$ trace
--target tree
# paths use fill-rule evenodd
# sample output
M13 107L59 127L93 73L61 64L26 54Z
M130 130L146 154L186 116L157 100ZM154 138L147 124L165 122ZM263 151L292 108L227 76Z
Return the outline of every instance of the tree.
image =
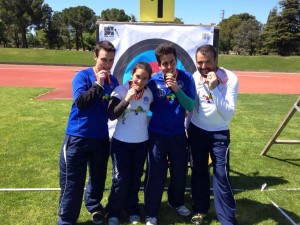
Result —
M300 4L299 0L283 0L279 2L279 4L283 10L279 14L277 8L274 8L270 13L268 17L267 23L262 33L262 40L264 49L264 52L278 54L283 56L295 54L300 54Z
M255 19L255 17L247 13L244 13L240 14L235 14L230 17L227 19L222 20L220 24L219 23L220 29L220 30L219 50L227 53L228 54L230 50L233 50L234 44L234 36L237 32L244 21L246 21L250 19Z
M45 23L44 30L48 45L47 47L50 49L55 49L55 48L59 49L65 44L63 40L68 40L69 34L68 25L64 23L62 12L57 12L56 10L53 14L53 12L49 10L49 13Z
M27 33L27 27L31 25L36 25L34 26L39 27L42 22L43 15L45 7L49 5L43 3L43 0L9 0L11 1L4 0L0 0L0 19L2 19L7 26L12 26L17 29L17 32L20 32L22 37L22 48L27 48L28 47L26 35ZM16 39L15 42L19 42ZM19 47L18 43L16 47Z
M182 19L183 18L179 18L175 17L174 19L174 23L177 24L184 24L184 23Z
M259 42L259 36L262 29L262 24L260 23L255 19L249 19L247 20L242 23L234 36L234 46L233 50L238 53L241 54L247 54L252 55L256 53Z
M123 9L119 10L121 9L111 8L113 9L107 9L102 11L100 17L101 20L106 21L110 21L127 22L135 22L136 19L135 16L133 16L131 17L126 14L125 13Z
M28 34L27 32L27 38L28 46L36 47L40 46L40 44L37 38L37 35L33 33L29 32Z
M135 15L131 14L131 22L137 22Z
M55 37L57 33L55 28L54 28L52 24L53 24L52 17L53 11L51 7L47 7L45 10L44 18L43 20L44 22L43 27L48 44L47 48L52 49L55 42Z
M70 32L69 26L65 23L63 21L63 13L61 12L54 12L52 19L52 29L54 29L55 35L55 44L58 49L59 49L63 46L68 49L71 49L73 44L74 34Z
M7 25L6 35L7 37L11 37L10 41L9 39L8 41L8 45L10 46L14 46L18 48L19 48L21 44L20 40L21 38L19 34L19 30L17 26L13 24L12 24L8 26Z
M90 33L84 33L83 36L83 40L85 45L89 51L93 50L95 48L96 44L96 32L95 30L92 34Z
M83 40L83 33L84 31L91 32L94 28L95 30L95 25L96 19L95 14L93 10L85 6L78 6L76 7L72 7L65 9L62 11L63 17L63 19L70 29L70 32L72 28L73 29L75 33L75 37L76 49L79 50L80 45L80 41L83 49L84 50L86 49L85 48Z
M261 50L263 54L267 54L272 53L278 54L279 42L279 38L278 31L279 21L280 17L278 15L278 11L276 7L270 11L270 12L268 16L267 22L261 34L262 40L262 46L263 46L262 50Z
M2 42L4 47L5 46L7 45L7 40L5 36L6 31L6 27L3 21L1 19L0 21L0 45Z
M300 1L298 0L283 0L279 2L280 7L281 5L282 10L279 22L279 28L278 32L280 36L279 37L279 43L280 41L279 49L279 53L280 55L284 55L299 54L300 36Z

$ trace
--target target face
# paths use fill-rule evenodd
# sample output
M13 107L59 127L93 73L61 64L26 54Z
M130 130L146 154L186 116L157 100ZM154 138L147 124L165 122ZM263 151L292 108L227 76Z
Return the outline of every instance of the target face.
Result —
M158 45L165 42L171 42L163 39L148 39L150 40L145 40L137 43L132 46L125 51L116 64L114 71L114 75L117 76L119 81L122 80L123 83L131 78L131 73L134 66L136 62L144 61L148 63L152 66L153 72L158 72L159 70L158 64L155 55L155 50ZM176 49L177 55L177 68L180 69L193 72L197 70L196 69L194 62L184 49L183 49L177 44L173 43ZM123 77L119 77L120 74ZM130 55L133 57L128 57Z
M155 56L155 50L158 45L165 42L171 43L175 46L177 53L177 68L193 73L196 71L195 61L195 52L198 47L204 44L213 44L214 26L188 25L181 25L137 23L122 23L102 22L102 21L98 23L97 41L107 40L111 41L117 49L114 66L112 69L113 75L116 76L121 84L130 79L132 70L136 62L144 61L148 63L152 66L153 72L158 72L159 68Z

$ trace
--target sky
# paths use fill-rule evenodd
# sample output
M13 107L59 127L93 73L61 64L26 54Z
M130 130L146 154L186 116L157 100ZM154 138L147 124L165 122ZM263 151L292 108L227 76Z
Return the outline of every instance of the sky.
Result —
M275 7L276 7L280 10L278 3L280 0L210 0L175 0L175 9L174 16L181 19L186 24L199 24L208 25L212 23L218 24L222 19L223 9L224 11L224 19L229 18L232 14L248 13L253 16L255 16L258 21L264 24L266 23L270 11ZM139 22L139 2L144 0L43 0L55 11L61 11L66 8L78 6L86 6L90 8L99 16L103 10L114 8L123 9L128 16L134 15Z

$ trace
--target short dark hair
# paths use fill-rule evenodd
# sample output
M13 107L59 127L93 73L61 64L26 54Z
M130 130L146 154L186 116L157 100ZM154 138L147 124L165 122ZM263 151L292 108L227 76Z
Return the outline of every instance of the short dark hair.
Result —
M158 46L155 51L155 54L158 64L162 63L161 62L160 57L164 55L171 54L173 54L177 60L177 56L176 49L172 43L166 43L168 42L164 43L163 43Z
M97 58L99 54L99 52L102 48L103 49L108 52L112 52L115 53L116 51L115 47L114 46L111 42L104 40L105 41L101 41L96 44L96 48L95 48L94 52L96 55Z
M217 56L217 52L214 46L208 44L204 44L206 45L203 45L197 48L196 52L196 56L199 52L203 55L206 55L208 53L212 53L213 55L214 61L216 61Z
M142 69L146 71L149 75L149 80L152 74L152 68L150 64L146 62L137 62L134 66L132 72L133 75L137 69Z

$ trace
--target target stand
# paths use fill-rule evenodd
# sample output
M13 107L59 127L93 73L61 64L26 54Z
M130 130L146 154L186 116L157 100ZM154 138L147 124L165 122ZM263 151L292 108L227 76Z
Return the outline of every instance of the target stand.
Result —
M266 155L270 148L273 144L300 144L300 140L277 140L278 137L289 121L292 117L296 111L300 112L300 95L297 100L289 112L284 120L274 134L263 150L260 155Z

